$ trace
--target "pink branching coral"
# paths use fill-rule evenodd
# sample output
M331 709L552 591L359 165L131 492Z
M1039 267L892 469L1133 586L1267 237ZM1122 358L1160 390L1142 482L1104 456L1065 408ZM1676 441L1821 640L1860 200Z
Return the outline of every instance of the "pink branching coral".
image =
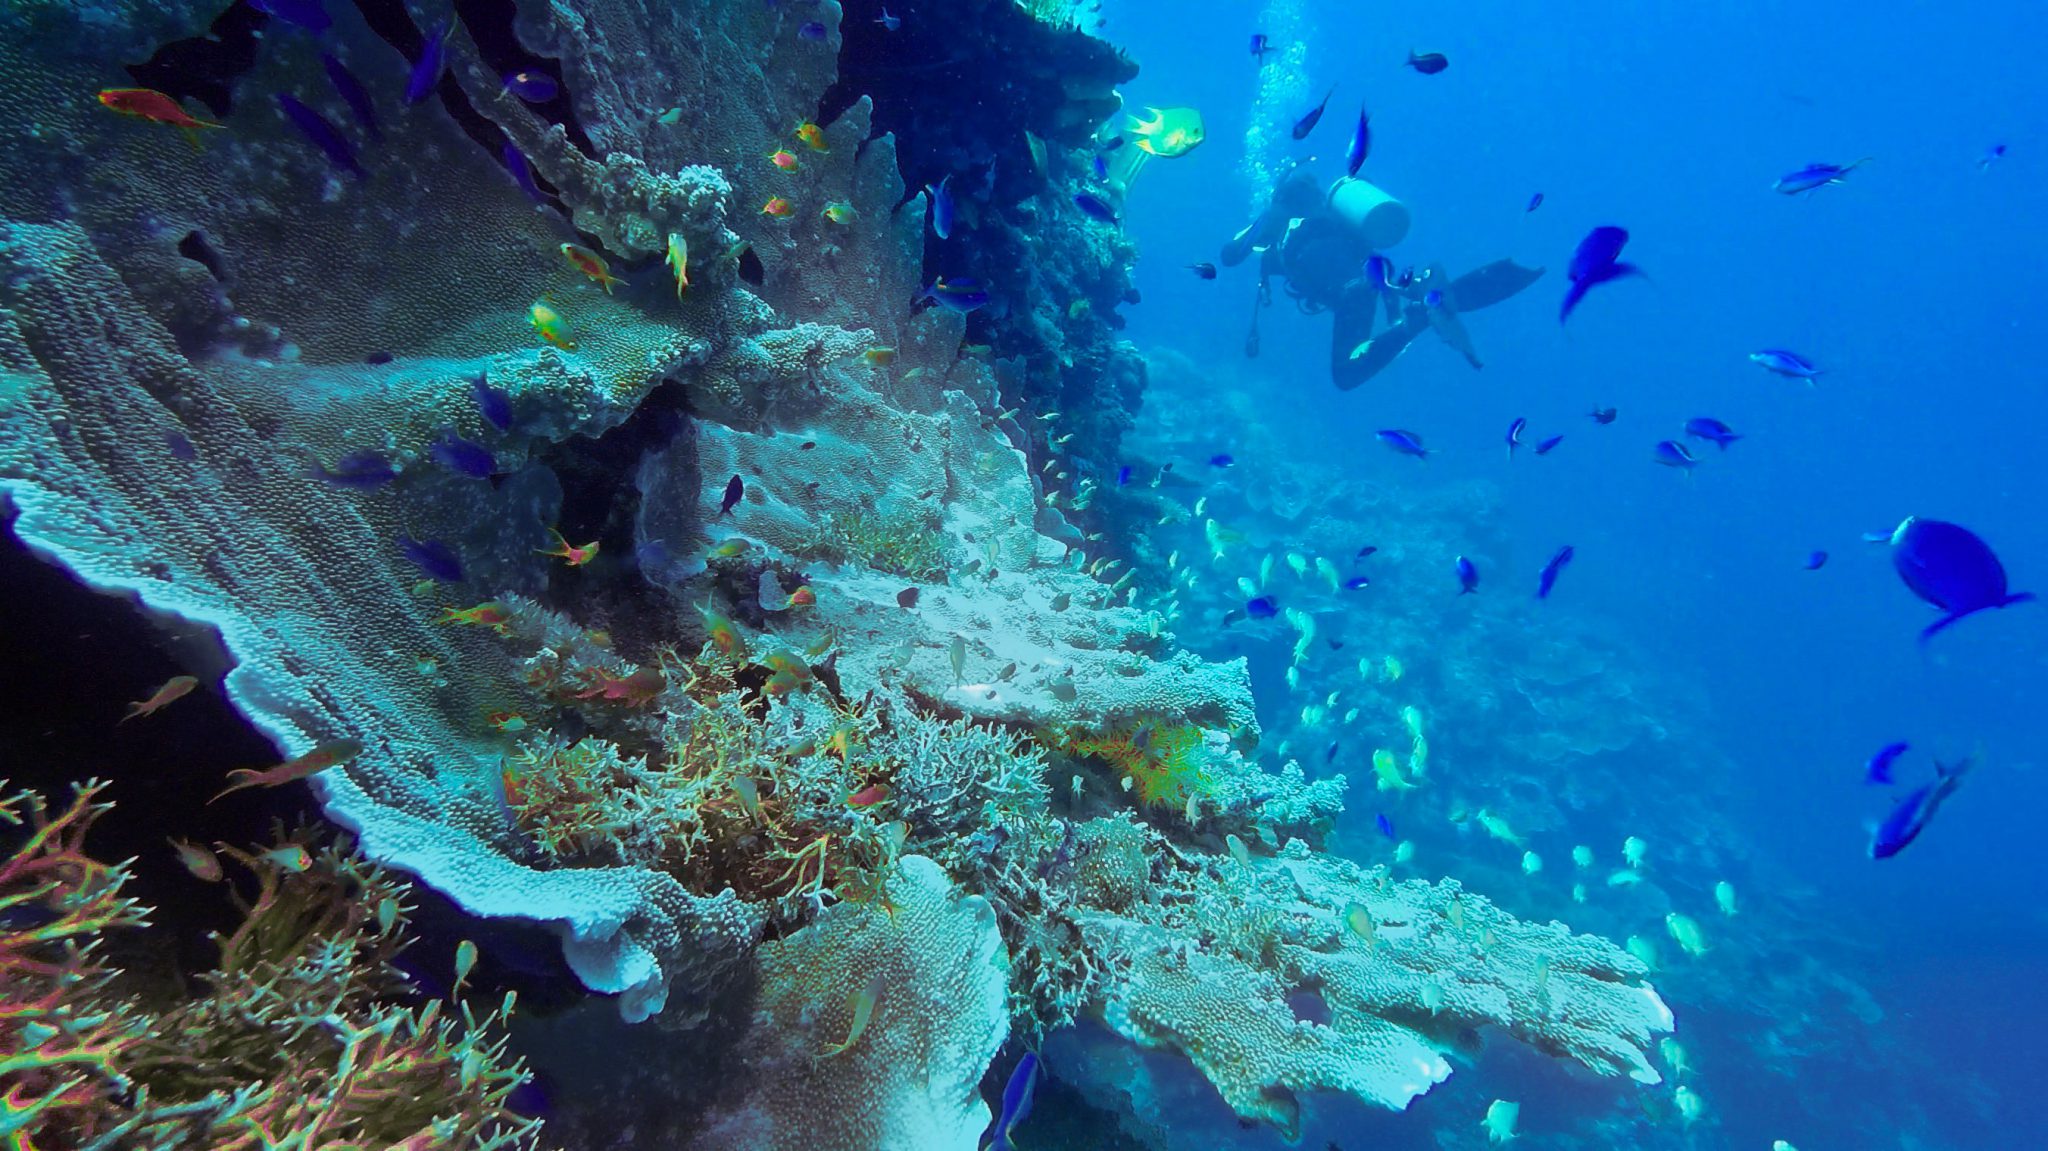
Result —
M241 918L198 996L161 1004L125 993L123 973L100 959L95 946L110 929L144 927L144 909L119 894L130 872L95 861L83 852L84 833L110 805L94 802L103 785L87 783L55 817L32 791L0 796L0 822L28 827L29 836L0 867L0 1015L0 1144L12 1148L132 1148L242 1151L292 1146L313 1151L532 1148L540 1123L509 1112L507 1098L526 1076L501 1035L512 1000L479 1015L466 1003L447 1013L438 1001L417 1010L392 1002L405 986L390 961L406 945L404 887L335 844L312 852L300 835L259 853L220 849L248 873L255 895L234 895Z

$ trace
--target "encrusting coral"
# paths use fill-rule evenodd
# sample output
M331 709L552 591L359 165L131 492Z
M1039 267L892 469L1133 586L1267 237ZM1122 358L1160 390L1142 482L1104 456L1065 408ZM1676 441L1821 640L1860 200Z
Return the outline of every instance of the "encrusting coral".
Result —
M407 943L405 885L352 857L344 843L310 850L305 841L287 837L260 854L222 848L236 868L226 874L205 847L186 847L230 883L240 919L198 994L169 1000L131 981L102 957L103 943L116 932L144 929L148 911L122 895L131 866L98 863L83 844L93 822L112 805L98 799L104 784L87 783L58 811L34 792L0 789L0 821L21 836L0 872L0 1084L0 1133L11 1147L67 1147L90 1151L255 1151L277 1147L435 1149L533 1148L540 1123L512 1112L508 1098L527 1076L501 1034L514 1000L479 1015L465 1002L446 1014L439 999L417 1008L401 1005L406 983L390 962Z

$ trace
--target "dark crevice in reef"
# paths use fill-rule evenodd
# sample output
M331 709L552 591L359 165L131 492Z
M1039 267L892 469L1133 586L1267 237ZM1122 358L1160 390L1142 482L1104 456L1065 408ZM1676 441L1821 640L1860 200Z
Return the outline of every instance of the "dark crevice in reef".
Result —
M574 545L599 541L599 557L583 568L553 568L547 602L558 609L576 605L578 618L588 625L649 638L650 644L674 637L673 609L643 580L634 526L642 497L635 484L644 455L667 447L691 429L683 385L667 381L652 391L626 420L597 437L575 436L549 446L536 458L555 472L564 493L557 529ZM691 541L664 541L680 554Z
M221 886L192 877L178 862L167 840L261 848L275 841L276 827L325 826L307 785L243 790L210 804L231 769L277 763L278 751L220 694L221 675L233 664L210 628L139 611L132 597L95 591L28 551L14 535L10 508L0 542L0 684L0 777L9 791L30 788L61 802L75 780L114 779L101 798L115 805L94 827L88 846L98 859L137 859L127 893L152 909L150 935L110 934L111 959L164 986L214 965L218 949L209 934L232 932L240 921ZM464 937L478 943L482 958L469 983L487 993L517 988L522 1008L545 1012L586 998L551 934L536 926L512 920L474 920L425 885L416 885L410 901L417 942L399 962L423 993L446 996L446 958ZM122 723L118 699L143 700L173 675L196 675L202 686L153 715ZM0 845L11 845L14 830L0 826Z
M518 39L514 29L517 6L514 0L456 0L455 9L487 67L501 77L523 72L544 74L556 83L558 91L552 100L541 102L525 101L527 107L537 115L564 128L571 143L586 155L594 155L595 148L578 122L558 61L530 53Z
M494 69L500 59L532 62L559 80L554 62L525 54L512 31L510 5L482 4L458 5L458 15L468 8L481 9L475 22L464 16L464 26ZM512 143L497 124L477 110L452 74L444 71L434 92L457 127L511 175L504 156ZM428 36L413 21L402 0L355 0L357 8L373 33L399 52L411 68L425 50ZM553 102L535 110L546 114L559 104L562 118L548 117L566 128L571 143L588 154L593 146L568 111L569 103L565 88ZM530 174L552 207L565 213L554 189L536 173Z
M200 264L218 283L227 283L230 277L225 261L203 232L195 229L187 232L179 241L176 248L179 255Z
M259 45L258 35L271 21L271 17L251 7L246 0L238 0L211 23L208 35L164 43L146 62L128 66L126 70L137 86L155 89L181 100L189 97L202 103L217 117L227 116L233 109L233 84L255 66Z
M178 940L175 952L140 959L135 966L203 971L215 957L207 932L232 930L237 920L217 889L186 873L176 860L167 838L246 845L268 840L273 818L289 826L318 816L307 788L250 789L209 805L231 768L268 766L279 760L275 747L236 712L219 692L220 675L230 664L211 629L177 620L152 620L129 596L96 592L28 551L13 533L10 508L0 548L0 684L0 776L11 790L28 787L60 802L74 781L97 777L116 781L101 796L115 808L96 824L89 845L101 860L138 859L129 893L157 910L150 918ZM168 679L181 673L198 676L203 686L155 714L124 722L120 700L145 700ZM0 826L0 839L15 834Z

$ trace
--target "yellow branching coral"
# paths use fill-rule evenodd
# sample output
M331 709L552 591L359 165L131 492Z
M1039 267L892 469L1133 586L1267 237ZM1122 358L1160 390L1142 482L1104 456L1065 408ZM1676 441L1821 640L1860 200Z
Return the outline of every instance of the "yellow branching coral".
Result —
M1054 745L1071 754L1095 757L1106 762L1130 782L1130 788L1142 805L1182 807L1192 798L1208 794L1214 787L1203 753L1206 737L1199 727L1162 723L1142 723L1097 734L1069 733L1055 735Z

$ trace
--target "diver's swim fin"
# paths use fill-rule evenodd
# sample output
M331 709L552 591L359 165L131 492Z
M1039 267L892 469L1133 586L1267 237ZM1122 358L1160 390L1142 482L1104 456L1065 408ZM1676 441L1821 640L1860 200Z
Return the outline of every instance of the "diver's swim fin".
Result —
M1468 312L1490 306L1516 295L1536 282L1545 273L1543 268L1530 269L1516 264L1512 259L1502 259L1468 272L1454 280L1445 291L1445 299L1456 312Z
M1427 320L1417 320L1411 315L1398 325L1363 341L1351 349L1343 362L1333 365L1333 378L1339 390L1350 390L1364 383L1394 361L1420 333L1429 327Z

